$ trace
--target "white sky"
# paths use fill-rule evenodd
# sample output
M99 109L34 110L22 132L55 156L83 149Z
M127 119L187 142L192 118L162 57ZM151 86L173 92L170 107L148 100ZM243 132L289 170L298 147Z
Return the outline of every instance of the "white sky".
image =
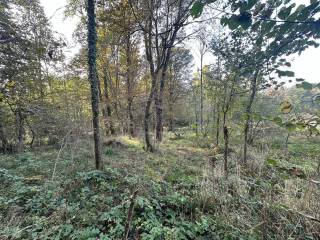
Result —
M68 0L39 0L44 8L45 12L51 23L54 31L61 33L65 36L69 43L70 50L67 54L68 58L72 56L76 53L79 48L73 40L72 35L75 29L78 20L75 18L71 19L71 18L64 19L64 7ZM308 49L303 52L301 56L296 56L291 68L296 74L296 78L305 78L309 82L320 83L320 47L316 49L312 48ZM199 68L200 62L198 58L197 54L194 55L195 61L195 69ZM308 3L310 0L297 0L294 2L301 3ZM204 60L204 64L210 63L210 58L208 57Z

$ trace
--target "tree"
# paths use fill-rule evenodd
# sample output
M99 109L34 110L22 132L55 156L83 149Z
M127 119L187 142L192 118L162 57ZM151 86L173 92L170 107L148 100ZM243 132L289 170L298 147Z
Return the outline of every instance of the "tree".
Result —
M172 56L169 65L167 93L166 97L168 106L168 131L174 131L175 120L175 105L178 100L184 95L185 95L188 88L187 86L190 80L192 64L193 58L189 50L185 48L181 47L175 47L172 51Z
M245 86L246 79L243 76L241 70L242 70L241 65L237 61L242 52L241 51L245 46L245 42L242 42L238 39L234 39L229 41L224 37L219 36L213 39L210 45L211 51L216 55L219 60L214 68L210 70L209 78L211 78L210 89L217 98L219 109L221 109L222 115L222 129L224 141L224 149L223 153L224 159L224 170L226 177L228 174L228 161L230 138L229 123L228 116L238 96L244 95L242 90ZM217 131L219 131L220 113L218 116L219 121L217 125ZM219 133L217 133L217 140L219 136Z
M149 64L149 67L151 79L151 89L146 103L144 124L146 148L147 151L153 151L153 147L151 143L149 133L150 110L153 99L155 103L156 113L156 139L161 142L162 139L163 123L163 103L164 89L167 78L167 73L171 56L172 48L179 37L179 33L186 23L189 16L189 9L193 2L192 0L188 1L183 1L181 0L174 2L154 0L140 1L135 2L131 0L130 4L135 16L144 35L146 58ZM137 17L137 12L142 13L144 21Z
M90 82L91 88L91 94L92 116L93 129L94 135L95 163L97 169L102 169L102 163L100 135L99 114L99 82L97 74L96 63L96 50L97 37L96 33L95 10L95 0L88 0L87 5L87 9L88 21L87 25L88 33L88 77Z
M48 22L43 10L38 1L9 1L7 2L1 2L0 9L1 42L0 49L0 57L2 65L0 69L1 75L0 94L1 108L8 114L10 121L14 122L15 126L15 139L8 137L5 138L9 145L15 145L15 150L19 151L23 150L28 139L31 148L36 137L40 137L43 133L42 128L38 127L37 131L35 131L33 125L40 124L45 120L33 117L39 109L44 109L47 104L45 98L49 91L48 87L50 78L44 78L48 73L48 68L61 61L63 58L61 51L62 41L56 38L50 29ZM8 128L3 121L3 128ZM1 132L5 135L5 131Z
M199 32L196 37L199 43L199 49L198 49L200 57L200 129L202 134L204 134L203 127L204 121L203 119L204 115L203 111L204 105L204 92L203 73L203 60L205 55L207 51L207 40L205 34L205 30L203 30ZM201 25L201 29L204 29L203 25L202 27Z
M224 15L221 19L221 24L230 28L233 38L246 39L247 44L247 48L243 49L243 55L237 60L241 64L242 72L248 78L250 85L250 90L249 97L245 111L246 122L245 120L244 133L243 162L246 163L247 159L247 150L248 136L252 113L252 108L257 91L264 89L268 80L263 77L276 73L280 77L293 77L294 73L278 69L284 66L290 67L290 63L284 58L295 53L300 53L310 46L318 46L317 40L320 36L320 20L315 18L320 9L320 3L312 0L308 6L302 4L295 8L296 4L289 1L272 0L264 3L254 0L252 1L231 1L221 8L213 7L216 11L220 12ZM194 4L191 12L194 17L198 17L202 12L205 5L214 2L210 0ZM278 87L284 84L270 79L272 84Z

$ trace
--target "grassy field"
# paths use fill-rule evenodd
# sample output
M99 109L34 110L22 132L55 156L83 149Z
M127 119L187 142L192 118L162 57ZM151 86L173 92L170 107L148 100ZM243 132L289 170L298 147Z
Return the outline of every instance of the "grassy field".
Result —
M0 155L0 239L123 239L128 228L128 239L320 239L320 194L319 175L317 171L320 149L319 144L297 137L291 138L288 150L280 146L269 149L251 149L250 161L245 172L237 160L241 154L240 146L232 146L235 151L230 157L230 174L227 179L222 172L222 155L210 147L210 139L201 139L188 130L181 130L181 136L177 137L170 133L166 133L164 141L155 153L146 153L140 140L119 136L116 143L103 147L105 167L104 171L95 171L90 140L82 139L74 140L54 149L41 149L14 155ZM209 158L214 155L219 161L213 165Z

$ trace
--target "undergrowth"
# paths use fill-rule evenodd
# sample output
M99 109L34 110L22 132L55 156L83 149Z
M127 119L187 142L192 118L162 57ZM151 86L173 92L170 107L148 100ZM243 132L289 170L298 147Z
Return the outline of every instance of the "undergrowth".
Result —
M105 171L88 170L93 168L90 148L80 145L79 152L71 152L68 148L58 159L56 150L41 152L28 152L17 155L0 155L0 239L123 239L130 204L134 202L133 216L130 222L129 239L289 239L319 239L320 225L316 220L320 217L319 208L320 191L318 186L308 182L308 178L315 176L315 163L310 161L318 151L317 145L310 151L310 147L291 144L288 151L282 155L274 150L263 158L256 153L256 159L244 170L238 163L236 152L230 157L231 165L230 177L226 178L222 173L222 160L215 166L210 165L208 158L210 154L207 144L196 145L195 136L187 133L177 138L172 137L161 145L156 153L144 153L140 141L124 137L118 138L124 143L123 147L105 148ZM291 174L290 169L302 169L306 175L302 178ZM311 156L301 161L296 160L303 157L303 151ZM53 169L56 164L56 174L53 176ZM133 197L135 190L137 195Z

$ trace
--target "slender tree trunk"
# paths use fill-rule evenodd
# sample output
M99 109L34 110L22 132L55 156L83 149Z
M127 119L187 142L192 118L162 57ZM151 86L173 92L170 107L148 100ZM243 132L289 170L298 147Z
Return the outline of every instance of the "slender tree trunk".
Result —
M6 153L8 149L9 146L7 138L5 133L4 128L2 121L1 119L0 122L0 139L2 143L2 149L4 153Z
M159 90L158 92L156 88L156 92L155 97L156 117L156 140L160 142L162 141L163 123L162 124L163 104L163 81L160 81L160 85Z
M216 122L216 146L220 145L219 144L220 126L220 115L219 108L219 104L217 104L217 108L216 115L217 113Z
M134 122L132 108L133 103L132 82L132 74L131 67L132 69L131 48L131 40L130 42L131 37L130 32L127 37L126 48L126 58L127 70L126 74L127 86L127 108L128 124L128 128L130 137L134 137L135 133L134 132Z
M169 117L169 126L168 130L171 131L175 130L174 129L174 114L173 110L174 100L174 77L172 71L172 66L169 67L170 71L169 80L170 78L169 85L169 99L168 103Z
M18 107L18 109L16 111L16 119L17 137L17 141L18 139L17 146L17 152L22 152L24 147L24 121L22 111L20 107Z
M150 140L149 126L150 118L150 113L151 105L155 92L157 79L155 75L154 75L150 78L152 78L151 89L149 95L147 99L145 110L144 126L145 134L146 151L153 152L154 150L153 146Z
M203 55L201 52L200 61L200 128L202 134L203 132Z
M197 102L196 95L197 94L195 90L194 94L193 103L194 101L194 105L195 121L195 127L196 135L198 135L198 124L199 120L197 107L198 106Z
M251 118L252 108L253 103L257 89L257 80L259 72L257 69L253 77L251 84L250 94L249 101L245 110L246 118L244 130L244 152L243 163L246 164L247 162L247 154L248 136Z
M156 105L156 114L157 118L156 125L156 139L161 142L163 137L163 101L164 89L167 78L168 65L171 57L171 55L173 44L176 38L177 33L179 28L175 29L170 40L171 40L171 45L170 45L163 51L166 51L165 58L162 68L160 82L160 86L159 93L157 96L158 99Z
M168 64L170 59L171 53L171 49L170 47L167 51L166 59L162 68L160 82L159 95L158 93L155 99L156 109L156 139L161 142L163 138L163 100L165 81L166 83L167 78Z
M227 90L229 88L226 84L224 87L224 93L225 95L223 107L223 126L224 144L224 170L226 178L228 175L228 164L229 144L229 133L227 123L227 114L230 109L231 105L232 104L235 90L234 86L235 84L235 79L234 77L229 95L227 100L226 98L228 97L226 96Z
M92 117L94 136L95 161L96 169L102 169L102 163L101 148L100 135L99 112L99 82L97 74L96 63L96 50L97 36L96 32L95 11L95 0L87 0L87 7L88 23L87 27L88 31L88 77L90 82L91 88L91 95L92 113Z
M113 135L115 134L115 130L113 126L112 119L112 111L110 102L109 91L109 80L107 66L105 66L103 78L104 86L104 97L105 101L103 109L104 121L106 132L107 137L109 134Z
M24 134L23 119L18 116L18 120L17 124L18 130L17 136L18 135L17 152L22 152L24 148Z
M288 133L285 141L285 149L288 150L288 146L289 142L290 133Z
M146 57L149 64L151 79L151 88L149 94L147 94L146 104L145 109L144 123L145 141L145 145L146 143L145 150L148 151L153 152L154 149L152 144L150 140L149 124L150 120L150 112L151 104L155 94L157 82L158 72L155 71L155 68L153 60L152 36L152 17L151 13L149 17L148 15L147 29L148 30L144 32L144 38ZM151 2L151 12L153 12L153 2ZM147 83L146 85L146 91L147 89Z
M117 117L120 122L121 119L119 117L119 110L120 106L119 95L120 74L119 61L119 47L116 47L116 54L115 71L115 100L116 100L114 105L114 109Z
M228 162L229 144L229 134L227 126L227 111L224 111L223 116L223 124L224 142L224 170L225 176L228 176Z

